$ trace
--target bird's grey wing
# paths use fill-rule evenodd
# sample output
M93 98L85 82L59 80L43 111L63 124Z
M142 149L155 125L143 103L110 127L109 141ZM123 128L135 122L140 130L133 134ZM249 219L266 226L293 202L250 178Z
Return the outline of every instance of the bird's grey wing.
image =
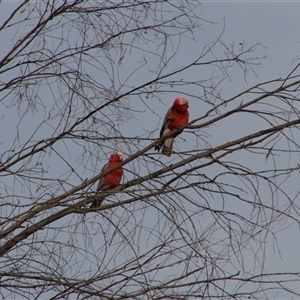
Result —
M100 175L101 173L101 176L98 183L97 189L96 191L102 190L103 186L104 186L104 182L105 178L103 175L106 171L108 168L108 163L104 165L102 169Z
M167 112L164 119L160 132L160 137L162 137L166 128L167 128L169 122L168 117L171 112L172 108L171 106Z
M162 126L160 132L160 139L165 133L166 129L168 126L169 121L168 118L169 114L171 113L172 107L167 111L167 112L163 121ZM154 149L158 151L159 151L161 147L163 144L163 142L161 142L155 146Z
M96 190L97 192L102 190L104 186L104 181L105 177L103 175L107 169L108 167L108 163L105 165L104 165L101 171L101 176L98 183L97 190ZM105 198L105 196L102 196L96 195L97 198L98 196L97 200L94 200L91 205L90 208L96 208L100 207L101 204Z

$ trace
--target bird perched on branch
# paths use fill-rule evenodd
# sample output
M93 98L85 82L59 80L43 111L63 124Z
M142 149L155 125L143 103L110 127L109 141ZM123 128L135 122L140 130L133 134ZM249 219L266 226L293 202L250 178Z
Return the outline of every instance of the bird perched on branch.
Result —
M114 151L111 155L108 163L102 168L101 172L102 176L100 177L99 182L97 187L97 191L107 190L108 189L117 187L120 183L122 178L123 172L123 171L122 167L118 168L110 173L109 173L105 175L104 174L107 170L114 167L123 161L123 156L122 152L118 151ZM92 208L99 207L104 199L105 199L105 196L102 197L98 196L98 199L93 202L92 203L90 207Z
M161 137L169 133L178 128L188 124L189 114L188 107L189 109L188 100L184 97L181 96L176 98L172 107L168 111L164 119L160 133L160 137ZM182 130L176 134L176 135L166 139L157 145L154 149L159 151L162 146L162 154L169 156L171 155L172 151L173 144L174 138L182 132Z

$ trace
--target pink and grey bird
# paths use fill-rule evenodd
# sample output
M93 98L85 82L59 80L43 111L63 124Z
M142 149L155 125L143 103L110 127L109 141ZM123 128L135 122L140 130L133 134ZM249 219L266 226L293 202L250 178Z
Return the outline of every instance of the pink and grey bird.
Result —
M184 97L181 96L176 98L172 107L168 111L164 119L160 133L160 137L161 137L169 133L178 128L188 124L189 114L188 107L189 109L188 100ZM172 151L173 144L174 138L182 132L182 130L174 136L166 139L154 148L159 151L162 146L162 154L169 156L171 155Z
M123 172L123 171L122 167L118 168L115 170L105 175L104 174L107 170L116 166L121 162L123 161L123 156L122 152L118 151L114 151L110 157L109 162L105 165L104 166L101 171L102 176L100 177L99 182L97 187L97 191L107 190L108 189L117 187L120 183L122 178ZM93 202L90 207L92 208L100 206L102 202L105 198L105 196L102 197L98 196L98 199Z

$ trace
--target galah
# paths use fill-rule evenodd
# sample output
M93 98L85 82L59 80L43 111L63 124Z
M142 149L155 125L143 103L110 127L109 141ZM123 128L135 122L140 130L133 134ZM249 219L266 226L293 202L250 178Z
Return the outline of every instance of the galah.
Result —
M104 165L104 166L101 171L102 176L100 177L99 181L96 192L97 191L107 190L108 189L117 187L120 183L122 178L123 172L123 171L122 167L118 168L110 173L107 174L103 176L104 173L109 169L114 167L123 161L123 156L122 152L118 151L114 151L111 155L108 163ZM99 198L93 202L90 207L92 208L100 206L102 202L105 198L105 196L99 197L101 196L96 196Z
M180 96L175 99L172 107L168 111L164 119L160 133L160 137L164 136L174 130L187 124L189 119L189 114L188 107L189 109L188 100L184 97ZM172 151L173 144L174 138L182 132L182 130L174 136L166 139L154 148L159 151L162 146L162 154L169 156L171 155Z

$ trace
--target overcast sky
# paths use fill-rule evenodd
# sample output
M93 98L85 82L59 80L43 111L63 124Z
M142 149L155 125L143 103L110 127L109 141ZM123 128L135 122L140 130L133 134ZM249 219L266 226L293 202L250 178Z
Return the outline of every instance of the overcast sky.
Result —
M298 29L300 25L300 20L298 14L300 7L299 1L222 1L215 3L203 3L203 14L208 20L217 21L221 27L224 19L225 32L222 38L229 43L234 42L236 45L241 42L247 45L258 43L262 43L263 47L259 51L262 56L267 56L266 59L261 60L262 65L255 69L258 77L250 73L247 78L248 86L254 85L259 82L282 77L287 76L299 61L300 49L300 35ZM294 263L299 260L298 250L300 245L299 229L296 223L293 226L276 234L278 241L281 254L279 255L270 239L267 248L267 265L266 270L276 271L289 269L290 271L299 272L299 265ZM226 92L229 95L247 87L243 80L239 80L237 75L228 86L230 90ZM297 194L299 190L299 182L292 178L289 183L288 188L294 190L294 194ZM284 294L272 295L277 299L286 299L290 297ZM227 126L223 133L225 136L229 129ZM282 159L285 163L289 158L283 156ZM251 124L251 130L255 128L255 124ZM240 120L239 126L242 126L243 120ZM300 201L298 196L297 203Z
M199 14L203 19L216 23L208 25L203 21L203 31L199 30L195 38L196 42L190 42L185 38L181 51L182 58L179 62L188 61L192 56L196 57L204 46L213 41L225 30L221 38L227 44L234 44L235 49L239 49L242 44L245 48L255 44L259 44L255 53L261 65L255 68L255 74L249 70L246 80L238 68L232 70L229 77L222 86L222 94L224 98L229 98L257 83L287 76L299 61L300 55L300 20L299 16L300 6L299 1L204 1L199 9ZM294 224L286 230L276 232L280 256L272 238L268 239L269 243L265 245L267 254L266 267L267 272L290 271L299 272L299 255L300 243L299 228ZM148 111L144 105L137 106L134 99L129 101L136 108L146 112L123 127L123 134L130 136L140 135L141 129L148 131L155 131L153 136L158 136L161 123L165 113L174 100L174 95L166 95L165 101L156 105L157 116ZM261 126L266 126L258 121L253 124L252 119L233 118L218 126L208 129L210 136L209 142L213 147L243 135L262 129ZM8 112L2 121L3 126L8 129L2 132L2 140L13 142L16 134L15 128L9 129L10 119L17 116L16 112ZM190 98L190 120L195 119L208 108L195 99ZM94 166L78 166L77 171L82 174L82 178L90 178L100 171L105 161L101 161L101 165L93 169ZM44 116L35 116L34 121L30 116L22 122L28 122L28 126L18 129L29 135ZM122 63L123 68L120 72L126 76L126 66L130 67L134 59L139 60L133 54L127 53ZM290 181L285 183L285 187L289 189L292 194L297 195L299 188L299 181ZM49 175L55 177L55 169L60 167L60 161L50 161L49 166ZM191 77L209 77L211 74L199 74L198 70L187 75ZM5 6L1 3L0 20L6 17L3 7L11 5L10 1L5 2ZM131 79L137 83L144 80L138 72L136 76ZM265 161L252 161L248 163L253 166L260 166ZM227 203L227 209L237 209L237 203ZM71 185L79 184L80 179L74 175ZM133 175L127 172L124 181L132 179ZM180 144L180 149L190 149L188 144ZM148 170L141 168L139 175L147 174ZM185 138L192 143L193 137L186 134ZM285 165L287 158L283 156L281 164ZM40 136L46 135L47 130L39 132ZM243 154L238 154L237 159L243 160ZM91 220L97 216L91 214L87 217ZM279 298L286 298L284 293L275 297ZM1 46L0 52L2 57L5 48ZM167 163L180 158L171 158ZM266 198L271 195L266 191ZM149 62L150 69L153 62ZM151 227L151 219L148 226ZM216 203L211 205L220 206ZM252 260L249 264L251 269ZM218 171L213 169L212 173ZM66 221L62 220L61 225ZM108 150L107 155L111 154Z

